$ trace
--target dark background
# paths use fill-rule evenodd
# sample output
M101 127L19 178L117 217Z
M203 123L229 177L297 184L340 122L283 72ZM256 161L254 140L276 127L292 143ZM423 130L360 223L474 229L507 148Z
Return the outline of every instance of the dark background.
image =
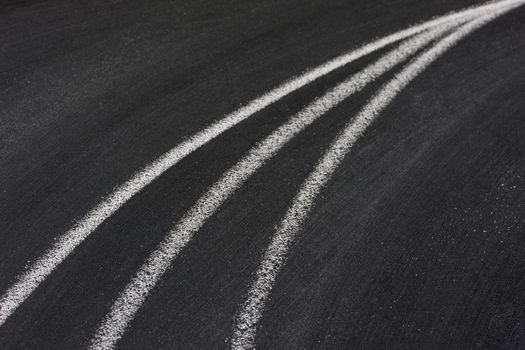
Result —
M403 91L352 150L320 196L295 245L273 291L257 334L258 349L516 349L525 347L525 7L509 13L472 34L438 60ZM338 1L315 0L73 1L3 1L0 5L0 288L2 294L22 270L115 186L190 135L286 79L371 40L450 11L472 5L475 1L414 0ZM195 200L251 147L315 97L372 61L380 52L349 65L284 98L191 154L126 204L77 248L0 328L0 349L84 349L112 302L160 240ZM276 226L303 180L340 129L385 81L397 73L397 69L332 110L290 143L249 180L198 233L147 299L118 345L123 349L227 349L235 314Z

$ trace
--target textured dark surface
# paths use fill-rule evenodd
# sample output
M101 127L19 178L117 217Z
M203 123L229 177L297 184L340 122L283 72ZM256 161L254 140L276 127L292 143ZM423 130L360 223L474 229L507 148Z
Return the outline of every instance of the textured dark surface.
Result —
M256 336L259 349L524 349L525 343L525 8L520 8L483 27L444 55L400 94L355 146L318 200L278 280ZM473 1L388 0L366 1L287 0L105 1L6 1L0 4L0 288L2 294L21 271L107 193L138 170L193 133L284 80L373 39L449 11L472 5ZM283 99L194 152L127 203L77 248L0 328L0 349L76 349L85 347L116 296L173 224L218 177L261 139L307 103L377 56L370 56L329 75ZM225 349L232 332L233 317L276 225L305 177L340 128L396 70L344 102L294 139L246 183L199 232L150 295L118 346L123 349Z

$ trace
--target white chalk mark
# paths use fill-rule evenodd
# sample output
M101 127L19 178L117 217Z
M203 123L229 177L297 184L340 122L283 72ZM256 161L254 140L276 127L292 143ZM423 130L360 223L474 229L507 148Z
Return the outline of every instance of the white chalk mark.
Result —
M487 4L459 12L450 14L401 31L375 41L349 53L340 56L297 77L290 80L255 99L225 117L193 135L161 156L142 170L133 175L131 179L116 188L94 208L74 224L72 228L59 237L51 247L25 270L0 298L0 327L18 307L75 248L81 243L103 222L114 213L131 198L193 151L199 148L222 133L278 100L322 76L376 50L432 27L442 25L448 21L478 15L496 8L501 5L508 5L518 2L518 0L504 0L496 3L492 2Z
M235 191L258 169L291 139L326 112L363 87L396 65L405 60L435 39L458 25L455 21L446 24L437 29L422 33L407 41L358 73L341 83L321 97L316 99L249 151L249 153L223 175L196 203L183 217L169 233L167 237L153 253L114 303L108 315L99 328L92 342L91 349L111 349L122 335L126 327L145 300L149 292L156 284L169 267L178 254L187 244L210 216L214 214L225 200Z
M386 84L345 128L321 159L314 170L303 184L275 233L270 244L264 254L254 280L249 289L248 296L240 311L237 315L231 345L232 350L243 350L255 348L255 338L257 326L278 274L285 263L289 248L293 242L304 220L312 208L316 197L320 191L330 179L336 169L357 140L385 107L390 103L403 88L433 62L451 47L467 35L507 11L508 9L499 11L466 24L425 52L421 54L391 81Z

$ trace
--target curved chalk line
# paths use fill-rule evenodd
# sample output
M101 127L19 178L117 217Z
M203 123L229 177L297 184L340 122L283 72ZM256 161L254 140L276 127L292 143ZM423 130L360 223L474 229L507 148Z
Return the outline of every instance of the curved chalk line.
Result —
M56 242L25 270L0 298L0 327L9 317L64 259L81 243L103 222L114 213L132 197L189 154L230 128L234 126L276 101L318 78L355 60L390 44L403 39L432 27L444 24L448 21L478 15L496 8L501 5L507 5L519 2L515 0L504 0L497 2L491 2L487 4L459 12L450 14L398 32L375 41L347 54L340 56L297 77L292 79L262 95L182 142L161 156L142 170L134 174L131 179L119 186L88 213L74 224L72 228L59 237Z

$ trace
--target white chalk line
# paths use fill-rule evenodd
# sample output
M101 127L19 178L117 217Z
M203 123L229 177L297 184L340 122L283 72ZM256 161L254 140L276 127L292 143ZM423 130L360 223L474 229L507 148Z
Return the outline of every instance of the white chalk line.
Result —
M275 233L270 244L264 254L254 280L249 289L247 300L243 304L240 311L237 315L231 342L231 349L236 350L254 349L256 329L276 279L285 262L289 249L301 227L301 225L312 208L316 197L329 180L338 166L357 140L385 107L395 98L397 94L427 67L461 39L475 30L511 9L505 9L466 24L425 52L421 54L407 67L392 80L384 86L348 125L335 141L303 184Z
M404 43L358 73L341 83L321 97L316 99L270 135L260 142L244 157L223 175L196 203L183 217L160 245L151 255L114 303L109 314L99 328L92 342L91 349L111 349L122 335L126 327L145 300L149 292L156 284L169 267L178 254L187 244L210 216L214 214L225 200L229 197L259 168L290 140L321 116L354 93L362 89L369 83L409 57L434 40L465 21L461 19L461 23L451 22L431 31L420 34Z
M143 169L132 176L132 178L116 188L94 208L74 224L72 228L59 237L51 247L25 270L7 290L0 299L0 327L9 317L64 259L81 243L103 222L114 213L131 198L190 153L199 148L225 131L276 101L322 76L355 60L390 44L432 27L440 25L447 21L480 14L490 10L501 4L511 4L519 0L505 0L496 3L492 2L487 4L444 16L401 31L375 41L349 53L340 56L299 76L288 81L264 94L190 137L167 152Z

